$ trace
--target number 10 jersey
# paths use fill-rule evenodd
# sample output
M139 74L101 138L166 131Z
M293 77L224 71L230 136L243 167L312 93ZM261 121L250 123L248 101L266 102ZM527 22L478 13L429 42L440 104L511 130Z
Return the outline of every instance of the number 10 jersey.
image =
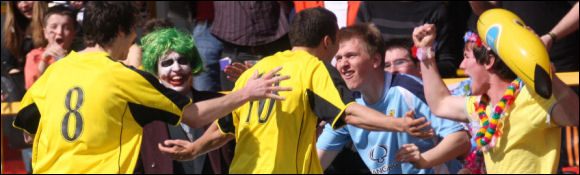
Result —
M343 126L344 122L340 117L348 105L355 102L351 93L347 88L337 70L305 51L297 51L293 52L289 50L264 58L241 75L233 90L241 89L257 68L260 76L261 76L279 66L283 66L282 70L278 72L278 76L290 75L290 79L282 81L274 86L292 87L292 91L284 91L275 93L287 99L283 101L265 100L248 102L232 112L232 117L228 117L218 120L219 128L223 133L236 135L236 147L234 156L229 173L274 174L306 174L323 174L316 150L316 128L319 120L325 120L337 128Z

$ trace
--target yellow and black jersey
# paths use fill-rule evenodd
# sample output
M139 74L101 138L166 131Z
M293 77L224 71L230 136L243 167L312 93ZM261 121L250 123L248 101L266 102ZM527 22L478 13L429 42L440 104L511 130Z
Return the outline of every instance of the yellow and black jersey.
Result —
M297 51L293 52L288 50L265 58L241 75L236 84L234 90L242 88L253 74L256 68L261 76L279 66L283 66L282 70L276 74L281 76L286 75L292 76L289 80L282 81L275 86L292 87L292 91L279 92L275 93L286 98L283 102L269 99L249 102L232 112L232 117L226 117L218 120L220 130L224 133L236 135L236 147L233 161L229 173L323 173L316 152L316 127L319 120L325 120L336 128L340 127L346 124L340 118L347 105L354 103L351 92L347 88L337 71L328 64L304 51Z
M28 91L23 98L20 111L13 125L35 135L33 150L32 164L34 173L51 173L55 174L74 173L132 173L136 164L142 138L142 126L154 120L159 120L176 125L180 122L183 108L191 103L190 99L172 90L166 88L151 74L128 67L118 62L112 60L106 52L97 52L77 53L73 51L69 55L50 66Z

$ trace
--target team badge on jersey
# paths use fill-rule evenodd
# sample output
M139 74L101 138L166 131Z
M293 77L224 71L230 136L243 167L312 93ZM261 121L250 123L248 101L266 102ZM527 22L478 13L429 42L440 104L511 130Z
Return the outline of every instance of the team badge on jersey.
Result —
M394 110L391 110L389 111L387 116L394 116L395 112Z

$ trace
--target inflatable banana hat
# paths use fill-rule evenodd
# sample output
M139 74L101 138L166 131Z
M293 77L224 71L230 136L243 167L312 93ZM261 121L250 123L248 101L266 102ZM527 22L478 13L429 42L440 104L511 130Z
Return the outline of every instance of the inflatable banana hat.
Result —
M525 23L516 15L508 10L496 8L488 10L481 14L478 20L477 25L478 32L485 44L489 46L506 64L515 74L519 77L532 89L543 98L550 98L552 89L551 82L551 72L549 58L547 51L537 35L525 28Z

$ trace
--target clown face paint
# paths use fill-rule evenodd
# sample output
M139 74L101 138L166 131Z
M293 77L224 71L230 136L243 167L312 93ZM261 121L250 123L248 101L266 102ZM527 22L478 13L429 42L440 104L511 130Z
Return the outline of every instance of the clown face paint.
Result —
M157 63L158 77L160 77L162 84L166 87L174 90L180 93L185 94L189 92L192 85L192 78L191 67L188 59L175 51L169 50L166 54L161 56Z

